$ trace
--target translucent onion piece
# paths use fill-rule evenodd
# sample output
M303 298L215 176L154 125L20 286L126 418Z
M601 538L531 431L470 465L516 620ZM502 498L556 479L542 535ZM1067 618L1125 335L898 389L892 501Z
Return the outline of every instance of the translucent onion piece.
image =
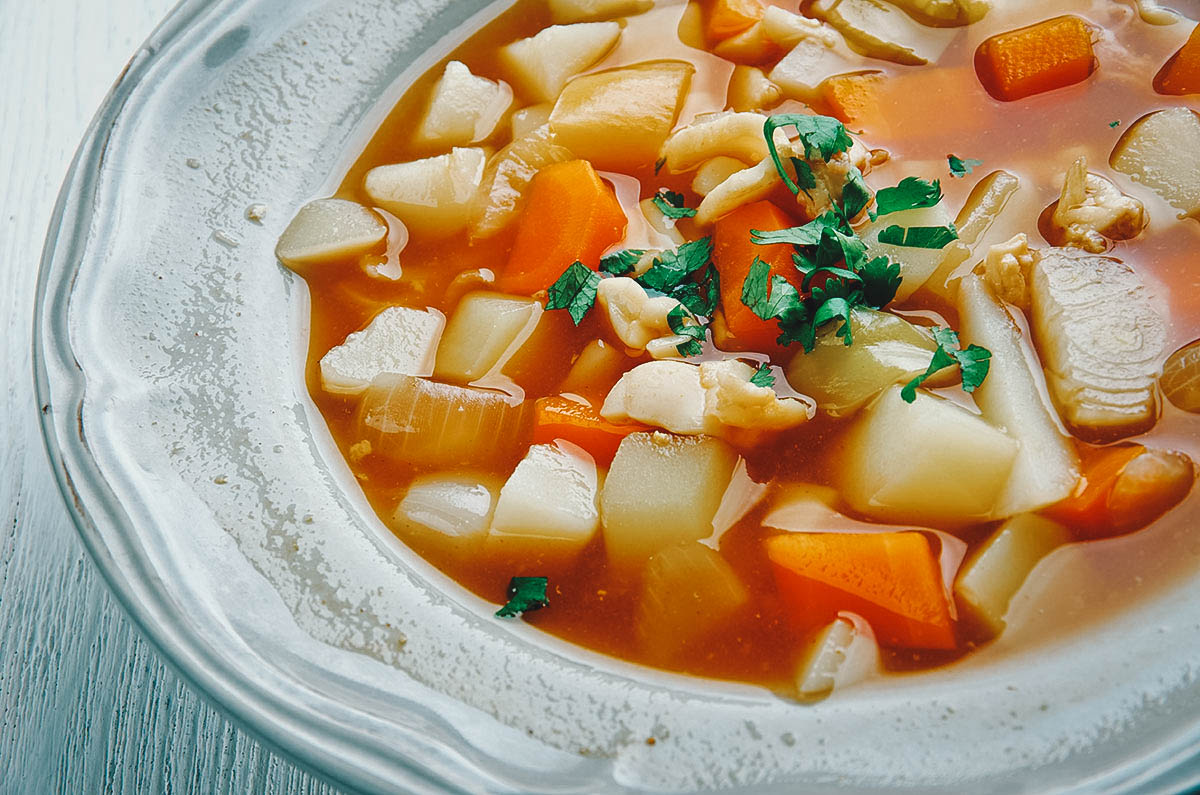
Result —
M437 547L442 550L465 554L478 549L486 537L497 498L498 484L490 476L459 472L428 475L415 478L393 514L392 526L404 540Z

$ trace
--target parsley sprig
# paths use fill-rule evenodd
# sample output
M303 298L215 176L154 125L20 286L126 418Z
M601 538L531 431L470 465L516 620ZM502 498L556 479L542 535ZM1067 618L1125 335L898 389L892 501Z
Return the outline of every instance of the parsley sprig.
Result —
M876 217L911 209L932 207L939 203L943 196L939 180L928 181L915 177L905 177L897 186L881 189L876 194Z
M662 213L665 217L675 220L696 216L696 209L686 207L684 198L681 194L663 188L652 198L652 202Z
M793 195L798 194L802 188L806 191L816 185L811 166L803 160L791 158L801 184L797 183L785 168L774 139L775 130L787 127L794 128L803 147L806 159L820 159L827 162L835 155L848 150L854 144L843 124L835 118L825 116L802 114L776 114L768 118L764 125L764 134L769 152L776 169Z
M508 601L494 615L502 618L519 617L525 613L534 611L548 606L549 602L547 594L548 577L512 577L507 588Z
M961 367L962 377L962 387L965 392L971 393L983 382L989 372L991 352L980 346L973 344L961 350L958 334L950 328L934 328L933 334L938 346L926 371L906 384L901 391L901 397L908 403L914 402L917 388L933 375L943 369L957 365Z
M952 177L961 178L968 174L972 173L974 168L983 165L982 160L968 158L964 159L952 154L948 154L947 159L950 172Z

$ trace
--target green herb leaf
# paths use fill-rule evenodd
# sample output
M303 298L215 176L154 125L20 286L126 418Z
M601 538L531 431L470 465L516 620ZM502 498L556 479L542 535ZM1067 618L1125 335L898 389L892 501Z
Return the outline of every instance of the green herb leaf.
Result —
M1115 120L1111 122L1110 121L1109 126L1111 128L1116 128L1120 126L1121 122L1120 120Z
M690 339L677 345L677 350L682 356L687 357L698 355L703 351L702 343L706 338L706 327L698 322L683 306L675 306L667 315L668 326L674 334L685 336Z
M939 180L930 182L914 177L906 177L897 186L883 189L876 193L876 215L881 216L900 211L935 206L943 197Z
M806 160L796 157L791 157L790 159L796 174L796 181L799 187L806 195L810 195L809 191L816 187L816 178L811 166Z
M887 257L877 257L863 263L858 272L863 285L864 303L871 308L881 309L893 300L902 280L900 264L891 262Z
M909 247L929 249L942 249L959 237L953 223L946 226L926 227L902 227L895 225L890 226L882 230L879 234L878 239L880 243Z
M579 324L594 304L601 276L577 261L570 265L548 290L547 309L567 309L575 325Z
M773 388L775 384L775 377L771 371L770 365L764 363L759 365L750 378L750 383L756 386L763 387Z
M712 316L719 301L719 274L714 265L710 263L703 271L699 272L698 281L685 281L670 292L670 296L681 302L688 310L694 314L708 317Z
M667 218L677 219L696 216L696 209L686 208L684 197L679 193L663 189L652 198L652 202Z
M842 214L847 219L854 219L868 205L872 197L870 189L866 186L861 171L856 167L851 167L842 189Z
M643 250L625 249L601 258L599 265L600 270L620 277L634 271L638 262L645 253Z
M781 318L788 312L801 305L799 294L793 285L781 276L771 274L769 265L756 257L743 284L741 299L743 304L752 310L757 317L766 320Z
M963 159L952 154L947 155L950 172L952 177L960 178L972 172L974 168L982 165L984 161L975 159Z
M820 159L826 162L836 154L849 149L854 143L839 120L831 117L802 114L777 114L768 118L764 125L764 134L770 155L775 166L782 179L793 195L799 193L800 187L787 172L783 164L773 137L774 130L785 127L792 127L797 131L799 139L804 147L806 159Z
M688 276L704 267L710 261L712 252L712 237L706 237L685 243L675 250L663 252L654 262L650 269L638 279L639 283L663 293L668 294L682 283Z
M508 602L497 611L494 616L505 618L522 616L522 614L540 609L549 605L547 594L548 577L512 577L507 588Z
M958 334L950 328L934 328L933 334L938 346L925 373L911 380L901 391L902 399L910 403L914 402L917 388L938 371L956 365L960 366L962 373L962 387L965 392L973 392L984 380L989 372L991 352L979 345L970 345L966 350L961 350Z

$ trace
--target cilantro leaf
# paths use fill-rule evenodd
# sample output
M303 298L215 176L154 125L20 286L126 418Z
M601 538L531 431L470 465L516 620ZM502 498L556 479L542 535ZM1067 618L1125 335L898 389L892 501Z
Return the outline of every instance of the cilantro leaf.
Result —
M839 319L843 322L836 332L843 339L845 346L853 345L853 338L850 320L850 312L853 307L849 299L840 297L833 297L824 301L817 310L814 316L813 325L818 327L829 321Z
M902 399L909 403L914 402L916 395L915 390L934 374L947 367L959 365L962 372L962 387L965 392L973 392L984 380L989 372L991 352L980 346L972 344L962 351L957 333L950 328L934 328L933 334L938 346L926 371L912 380L902 388L901 395Z
M768 320L780 318L789 312L794 312L796 307L802 306L798 292L792 284L778 274L772 275L768 264L756 257L743 284L741 300L760 319Z
M882 230L879 234L878 239L880 243L890 244L899 246L929 249L942 249L958 238L957 230L952 223L945 226L927 227L902 227L895 225L890 226Z
M851 167L842 189L842 213L846 219L854 219L871 202L871 192L864 182L862 172L856 167Z
M897 186L882 189L876 193L876 215L881 216L904 210L935 206L943 198L939 180L930 182L914 177L905 177Z
M773 388L775 384L775 377L772 373L769 365L765 363L759 365L750 378L750 383L756 386Z
M902 280L900 264L891 262L887 257L876 257L863 263L857 272L863 284L864 303L871 308L881 309L893 300Z
M548 577L512 577L507 588L508 602L493 614L501 618L518 617L525 613L537 610L549 605L547 594Z
M719 301L719 274L714 265L710 263L699 275L699 281L685 281L670 292L670 296L678 300L694 314L708 317L712 316Z
M1120 126L1121 122L1120 120L1115 120L1111 122L1110 121L1109 126L1111 128L1116 128Z
M796 181L800 189L808 196L810 190L816 187L816 178L811 166L806 160L796 157L791 157L790 160L796 173Z
M548 290L547 309L567 309L575 325L579 324L594 304L601 276L577 261L570 265Z
M667 314L667 320L670 330L675 334L688 337L686 341L679 343L676 347L680 355L687 357L698 355L703 351L702 343L706 338L706 328L697 322L684 306L676 306Z
M798 137L804 148L806 159L820 159L826 162L836 154L847 150L854 144L843 124L835 118L824 116L801 114L776 114L768 118L764 125L764 134L770 155L778 173L793 195L798 194L801 189L784 167L773 137L774 130L785 127L792 127L797 131Z
M975 159L962 159L953 154L948 154L947 158L951 176L956 178L960 178L972 172L974 168L982 165L984 161Z
M679 193L664 189L658 192L652 199L652 203L660 210L665 217L672 219L678 219L696 216L696 209L686 208L684 197Z
M685 243L675 250L663 252L654 262L650 269L637 280L644 286L649 287L665 294L669 294L691 274L701 269L710 261L712 253L712 241L710 236Z
M624 249L604 257L600 260L599 269L617 276L622 276L632 272L646 251L633 249Z

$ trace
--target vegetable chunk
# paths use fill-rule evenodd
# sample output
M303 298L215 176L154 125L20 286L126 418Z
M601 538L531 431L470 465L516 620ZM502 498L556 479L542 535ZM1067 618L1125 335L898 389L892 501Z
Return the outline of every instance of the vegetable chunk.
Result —
M989 94L1002 101L1013 101L1072 85L1087 79L1096 67L1092 44L1092 33L1086 22L1078 17L1067 15L1043 21L1026 27L993 36L982 43L976 52L975 65L979 79Z
M620 24L614 22L585 22L575 24L550 26L531 37L516 41L500 49L498 55L506 73L531 102L554 102L569 79L597 62L615 45L621 34Z
M718 553L706 546L694 542L666 548L656 553L647 564L643 580L643 586L635 617L635 631L643 646L657 659L668 660L680 653L687 645L725 624L749 599L746 589L730 566Z
M652 61L581 76L568 83L554 107L549 123L558 143L601 169L627 171L651 165L657 160L659 150L673 127L695 69L692 65L681 61Z
M825 696L837 688L847 686L880 669L879 651L875 640L870 631L863 631L847 618L837 618L811 640L797 673L797 692L803 699L817 699Z
M532 299L489 292L473 292L463 297L454 311L438 349L434 374L437 378L465 384L476 380L495 370L509 358L532 333L543 312L540 303Z
M911 405L902 399L899 386L889 389L861 414L841 445L839 480L843 496L855 510L883 521L953 527L991 519L1004 492L1019 449L1018 443L980 418L946 400L919 391Z
M1184 95L1200 93L1200 25L1196 26L1182 48L1167 61L1155 77L1153 85L1157 93L1167 95Z
M1110 157L1110 165L1116 170L1147 186L1187 217L1200 217L1200 119L1194 111L1183 107L1177 107L1151 113L1138 120L1119 140Z
M435 310L420 310L403 307L390 307L377 314L365 328L349 335L343 343L327 352L320 362L322 385L326 391L341 394L358 394L364 391L376 377L386 373L420 376L432 374L435 353L445 322L444 316Z
M460 231L467 225L482 179L486 156L480 148L453 148L450 153L420 160L375 167L366 173L363 189L376 205L396 215L412 232L437 237L445 237Z
M445 553L466 554L478 551L486 539L500 486L490 476L467 473L439 473L419 476L413 481L393 514L392 526L404 539Z
M601 511L606 550L610 562L631 574L638 572L651 556L664 548L708 537L713 532L712 522L735 467L738 455L725 442L713 438L641 432L629 435L620 444L601 493Z
M355 202L341 199L319 199L303 206L279 238L275 251L277 258L291 270L304 271L307 266L349 260L367 253L382 244L388 233L388 228L377 214Z
M547 166L537 172L530 183L526 204L520 215L517 233L507 265L498 280L498 286L509 292L530 295L551 286L569 265L578 261L595 271L604 252L624 237L627 219L611 187L601 181L590 163L584 160L572 160Z
M812 14L826 21L843 35L851 48L868 57L886 60L905 65L923 65L938 59L954 36L954 31L924 27L895 6L880 0L817 0L811 6Z
M770 537L764 543L781 596L795 625L803 631L810 631L834 621L842 610L859 614L869 622L882 646L919 649L952 649L956 647L953 624L938 561L925 535L915 532L886 532L882 533L794 533Z
M433 91L429 107L414 136L414 140L419 146L444 147L462 146L489 138L512 101L512 92L506 84L473 75L465 64L458 61L450 61Z

